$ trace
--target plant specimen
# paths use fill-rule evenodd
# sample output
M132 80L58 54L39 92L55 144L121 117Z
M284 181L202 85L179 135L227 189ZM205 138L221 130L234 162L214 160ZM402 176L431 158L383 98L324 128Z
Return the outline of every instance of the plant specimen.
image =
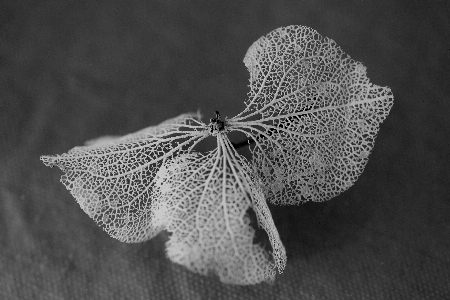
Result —
M299 204L306 201L326 201L352 186L365 167L381 122L386 118L393 104L393 96L389 88L372 85L366 75L366 68L346 55L331 39L322 36L313 29L302 26L288 26L273 31L257 40L248 50L244 62L250 74L250 90L244 111L231 118L222 118L218 112L208 123L202 122L199 113L187 113L123 137L98 139L88 145L74 148L64 155L42 156L41 160L49 167L57 166L64 172L61 181L75 198L83 210L112 236L124 242L142 242L150 239L164 229L171 233L167 246L167 257L202 275L211 271L219 276L222 282L236 284L253 284L274 279L276 271L282 272L286 264L286 254L267 204ZM252 158L248 159L239 154L227 136L230 131L238 131L247 135ZM267 232L272 250L268 252L260 245L254 243L255 229L250 225L249 208L254 211L259 226ZM194 148L201 140L211 136L216 138L217 148L205 153L197 152Z

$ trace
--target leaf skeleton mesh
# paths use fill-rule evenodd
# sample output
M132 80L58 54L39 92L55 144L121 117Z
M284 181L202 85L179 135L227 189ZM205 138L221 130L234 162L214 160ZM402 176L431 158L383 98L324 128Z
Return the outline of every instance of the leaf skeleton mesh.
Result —
M284 270L286 263L286 252L284 246L281 241L270 211L268 207L267 202L262 189L262 182L258 175L258 173L253 170L242 156L236 156L236 158L239 162L238 164L242 169L242 178L248 185L249 193L251 196L253 210L255 213L258 221L258 225L262 227L267 233L272 249L272 255L276 266L280 273Z
M285 250L280 240L268 208L264 213L259 212L261 206L268 206L264 203L253 207L269 236L274 252L275 262L260 245L253 244L255 231L250 225L250 219L246 212L253 204L247 197L249 190L248 176L243 174L242 169L233 153L223 154L228 149L221 147L204 155L195 152L177 157L161 168L156 178L156 186L160 189L152 208L154 227L162 227L172 233L167 244L167 255L173 261L183 265L193 271L201 274L216 273L222 282L237 284L253 284L263 281L273 281L275 274L275 266L282 273L286 262Z
M85 212L113 237L125 242L141 242L152 238L162 230L172 232L167 245L167 256L173 261L201 274L212 272L218 275L222 282L236 284L253 284L274 279L276 271L283 272L286 264L286 253L266 201L276 204L297 204L307 201L326 201L352 186L365 167L381 122L386 118L393 104L393 96L389 88L373 85L367 77L365 67L348 56L330 39L322 36L313 29L302 26L288 26L273 31L257 40L247 51L244 62L250 74L250 90L244 111L233 117L222 121L218 112L209 125L202 122L200 113L187 113L122 137L103 137L88 141L85 146L77 147L62 155L42 156L41 160L49 167L57 166L65 173L60 179ZM236 152L227 136L230 131L244 132L255 144L250 147L252 158L248 160ZM259 224L267 233L272 248L271 255L254 241L255 232L250 223L247 209L253 209ZM217 138L217 148L204 154L193 151L195 145L208 136Z
M323 201L328 200L350 187L362 172L367 162L380 124L388 115L393 103L393 95L388 87L381 87L371 84L366 75L366 68L360 63L353 60L332 40L322 36L313 29L302 26L288 26L273 31L255 42L249 49L243 61L250 72L250 90L243 115L231 120L234 128L240 128L257 141L252 149L253 162L261 177L265 195L270 202L277 204L296 204L306 201ZM251 121L250 117L259 119Z
M61 181L74 197L84 211L112 236L124 242L141 242L149 239L159 233L160 229L152 227L150 217L154 176L163 162L163 156L169 157L178 152L183 152L182 148L177 149L173 142L194 137L201 136L200 132L190 132L174 137L164 138L181 126L195 120L191 115L185 114L155 126L149 127L134 134L127 135L121 138L102 140L89 146L76 147L65 154L54 156L44 156L40 159L48 166L57 166L66 173L61 177Z

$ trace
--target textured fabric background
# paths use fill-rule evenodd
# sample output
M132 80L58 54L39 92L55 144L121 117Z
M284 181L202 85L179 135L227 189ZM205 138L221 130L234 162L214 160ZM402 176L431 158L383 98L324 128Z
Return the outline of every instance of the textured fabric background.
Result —
M190 1L15 1L0 3L0 299L450 299L450 189L449 185L450 91L450 11L447 1L366 1ZM201 109L207 119L217 109L224 115L233 116L243 109L249 76L242 61L248 47L259 37L278 27L292 24L306 25L335 40L351 57L366 64L372 83L393 88L395 103L390 115L382 126L367 167L355 186L327 203L310 203L296 207L271 207L288 255L287 268L274 285L238 286L224 285L215 278L196 275L165 258L164 245L167 236L162 234L145 244L125 244L111 238L84 213L59 181L62 172L44 166L39 160L39 155L63 153L89 139L108 134L126 134L188 111Z

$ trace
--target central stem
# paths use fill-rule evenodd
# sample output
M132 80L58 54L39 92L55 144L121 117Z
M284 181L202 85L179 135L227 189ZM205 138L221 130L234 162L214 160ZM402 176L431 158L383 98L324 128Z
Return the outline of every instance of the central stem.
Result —
M216 116L215 117L210 119L210 131L213 135L214 133L216 134L221 131L225 130L225 121L222 121L221 118L220 113L217 111L215 111Z
M219 111L215 111L215 117L210 119L210 123L209 125L211 134L216 135L220 132L226 130L226 121L222 121ZM255 142L252 138L247 140L235 143L231 142L234 148L237 149L254 143Z

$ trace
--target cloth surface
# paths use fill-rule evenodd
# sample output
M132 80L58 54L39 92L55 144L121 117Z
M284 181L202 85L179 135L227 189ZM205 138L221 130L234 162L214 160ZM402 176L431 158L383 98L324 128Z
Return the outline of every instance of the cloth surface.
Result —
M450 189L449 185L450 85L449 71L450 11L445 1L417 3L413 1L222 1L19 1L3 1L0 7L0 299L450 299ZM242 61L248 47L258 38L279 27L293 24L306 25L333 39L354 59L363 62L373 83L392 88L395 100L390 116L382 125L366 169L354 186L339 196L325 203L309 203L294 207L271 207L281 238L287 250L287 267L273 285L237 286L221 284L217 278L197 275L165 258L166 233L142 244L124 244L108 236L80 208L59 180L61 171L43 166L38 157L44 154L60 154L95 137L126 134L198 108L209 119L217 109L224 116L232 116L243 110L249 76Z

